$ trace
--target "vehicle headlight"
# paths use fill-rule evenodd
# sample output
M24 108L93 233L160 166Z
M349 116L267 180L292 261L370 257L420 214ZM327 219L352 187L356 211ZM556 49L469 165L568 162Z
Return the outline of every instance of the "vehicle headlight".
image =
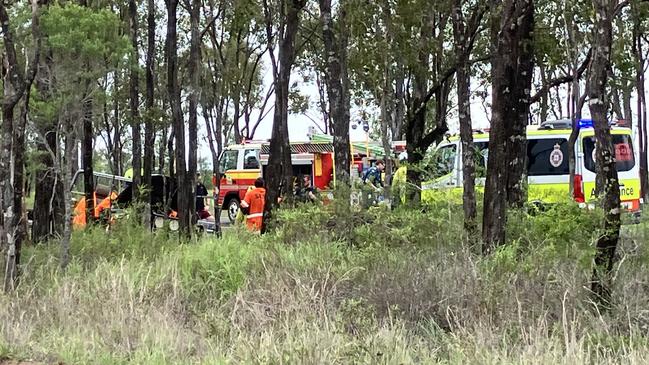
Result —
M327 195L327 197L329 200L333 200L334 198L334 194L331 192L330 191Z
M176 220L171 220L169 223L169 229L172 231L177 231L179 228L179 222Z
M164 218L162 217L157 216L154 220L154 227L158 229L160 229L164 227Z

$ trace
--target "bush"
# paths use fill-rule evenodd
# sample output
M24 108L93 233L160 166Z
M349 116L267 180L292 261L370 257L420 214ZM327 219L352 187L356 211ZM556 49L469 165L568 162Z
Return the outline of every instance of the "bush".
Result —
M610 312L599 316L593 313L587 290L593 241L597 237L599 213L580 210L573 205L558 205L532 215L525 211L512 212L507 230L508 243L485 258L463 237L462 210L441 200L418 211L403 207L393 211L383 209L353 210L342 205L306 206L278 211L275 231L260 237L238 229L226 229L222 240L207 235L192 243L179 243L170 233L147 233L135 224L123 224L108 233L97 228L74 233L71 264L65 272L60 270L56 243L25 248L22 281L15 292L0 297L0 358L31 359L47 362L124 364L241 363L572 363L643 362L649 354L646 338L649 325L648 251L643 244L648 225L626 227L619 252L614 291L617 302Z

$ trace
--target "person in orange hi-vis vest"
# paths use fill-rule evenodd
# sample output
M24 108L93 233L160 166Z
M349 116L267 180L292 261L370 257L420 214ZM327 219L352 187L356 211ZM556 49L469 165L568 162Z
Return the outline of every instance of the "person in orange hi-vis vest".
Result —
M264 187L264 179L260 177L255 180L255 188L247 192L241 205L244 211L247 210L246 224L248 229L254 232L260 232L262 226L265 203L265 198L266 190Z
M86 217L86 202L85 197L81 197L81 198L78 202L74 208L73 221L73 226L76 228L84 228L87 222ZM111 192L109 196L105 198L99 203L97 203L97 197L96 193L93 193L94 210L93 214L94 218L99 218L103 210L110 209L112 205L112 201L116 200L118 196L115 192Z

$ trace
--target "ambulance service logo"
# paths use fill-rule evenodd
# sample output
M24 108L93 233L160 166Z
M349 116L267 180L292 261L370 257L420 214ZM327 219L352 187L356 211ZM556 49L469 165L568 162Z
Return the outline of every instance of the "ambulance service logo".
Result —
M554 149L553 150L550 154L550 163L553 167L557 168L558 167L562 164L564 158L563 153L560 148L560 146L558 143L554 145Z

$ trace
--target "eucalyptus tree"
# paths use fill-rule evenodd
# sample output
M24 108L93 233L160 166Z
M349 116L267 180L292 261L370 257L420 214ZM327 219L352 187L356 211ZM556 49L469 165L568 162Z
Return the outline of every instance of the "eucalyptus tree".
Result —
M636 109L639 143L639 165L641 184L641 193L646 202L649 198L649 173L647 159L647 147L648 143L647 122L647 106L645 82L645 74L649 65L649 30L649 2L641 0L632 0L630 6L630 10L629 14L631 19L632 27L631 37L632 41L631 51L634 57L634 73L635 89L637 93Z
M121 21L110 9L83 7L72 3L51 5L43 15L42 22L43 33L47 35L45 41L52 58L47 72L51 74L51 97L37 105L36 113L54 113L58 122L57 145L65 145L65 152L57 151L55 167L56 173L62 182L63 202L65 213L62 245L63 267L67 264L67 249L70 237L71 203L70 193L73 164L71 157L75 149L77 135L73 132L80 129L73 121L82 119L86 130L89 121L91 131L85 135L86 141L92 148L94 141L93 119L87 119L97 114L90 107L97 108L98 104L88 103L88 99L98 99L102 91L98 85L108 74L122 67L124 58L128 54L130 46L127 38L120 33ZM84 187L86 199L92 201L94 189L92 185ZM88 179L84 177L84 185L88 185Z
M441 141L448 129L449 97L456 68L454 60L451 33L451 1L428 2L416 0L403 2L394 1L367 2L350 0L353 7L351 26L350 59L351 78L356 90L368 90L380 108L384 132L389 129L392 138L406 138L408 157L408 195L410 200L419 201L422 169L418 166L430 146Z
M182 234L187 237L191 237L192 218L191 202L192 198L191 194L193 187L187 185L188 177L186 156L185 149L185 125L181 99L181 86L178 75L178 36L177 29L179 0L165 0L167 12L167 28L165 48L165 56L167 67L167 92L171 109L172 129L175 143L174 160L174 164L175 170L173 175L177 182L177 201L179 224L179 228ZM170 152L170 160L172 155Z
M461 0L454 0L452 11L454 44L457 67L456 71L458 116L459 120L462 158L463 194L464 228L471 237L477 233L477 213L475 191L475 149L473 141L473 131L471 119L470 97L471 66L469 61L482 18L487 10L488 4L484 1L472 2ZM468 18L465 14L468 8L472 8L473 12Z
M329 112L331 119L331 129L333 133L333 139L336 181L341 184L350 185L349 171L350 167L350 139L349 135L350 119L350 98L347 48L349 40L349 26L347 16L349 1L342 1L338 2L337 16L335 20L332 11L332 0L319 0L320 15L322 26L322 35L324 46L326 70L325 77L327 88ZM341 199L348 200L348 196Z
M131 128L132 162L133 173L132 180L132 194L134 201L139 201L140 186L142 171L142 163L141 122L139 110L140 106L139 97L139 76L140 72L139 65L139 25L138 5L136 0L128 0L128 21L131 44L129 83L129 116Z
M189 140L188 149L188 167L184 182L187 186L187 207L192 214L192 223L196 222L195 210L195 194L197 165L198 121L198 106L200 100L201 86L200 82L201 44L200 24L202 4L202 0L186 0L185 5L189 9L190 17L190 41L188 67L189 82L188 99L188 136Z
M215 109L213 114L217 117L227 113L231 118L234 140L238 143L245 139L253 139L260 124L270 111L270 100L274 92L274 83L266 87L263 82L264 58L268 53L268 43L262 6L261 2L254 0L232 1L219 1L209 0L204 5L206 15L209 19L204 32L207 38L204 52L208 66L212 71L212 80L206 83L219 92L212 93L210 98L206 99ZM230 122L220 118L221 122ZM230 131L227 126L224 131Z
M591 289L595 296L596 302L606 306L610 305L611 295L611 283L614 259L620 232L620 195L618 177L607 110L609 104L607 100L607 89L613 38L613 18L615 16L617 0L591 0L594 13L593 42L594 47L592 59L588 72L588 83L587 88L589 109L594 123L596 146L596 194L601 200L601 204L604 214L603 232L597 241L596 248L595 264Z
M4 290L8 291L14 288L20 262L20 254L22 243L26 235L26 222L22 204L23 200L25 132L29 102L29 91L36 74L39 60L41 42L39 20L39 4L34 0L31 4L31 28L33 36L34 52L29 61L30 55L25 52L24 57L29 66L26 70L16 45L15 30L10 18L8 9L4 3L0 3L0 24L4 49L4 70L2 110L2 123L0 133L2 140L0 144L0 249L6 250L6 260L4 282ZM13 154L14 161L12 206L12 223L7 227L4 221L4 206L3 201L6 189L10 183L9 162ZM15 124L15 108L22 99L24 99L19 118Z
M526 198L525 189L527 154L526 128L529 116L529 106L533 64L533 46L532 37L534 26L534 0L504 0L493 2L491 16L492 55L491 60L492 106L491 127L489 141L489 152L483 210L483 252L490 253L499 245L505 243L505 230L508 206L520 206Z
M275 88L275 105L273 117L273 126L270 147L269 162L266 169L267 183L267 188L264 221L262 231L266 230L273 210L278 206L280 196L285 195L290 201L292 193L293 178L291 152L289 141L288 128L289 89L291 72L296 56L296 39L300 22L300 13L306 4L306 0L280 0L278 4L269 4L268 0L263 0L263 5L266 24L266 30L269 50L274 49L274 45L278 44L278 53L277 58L273 52L269 52Z
M143 180L143 183L145 187L143 197L145 203L144 218L143 222L146 227L150 227L150 192L152 179L151 177L154 167L155 149L155 78L154 80L156 61L156 5L154 0L147 0L147 45L145 65L145 109L144 126L145 130L144 137Z
M404 4L388 0L373 2L349 0L349 19L351 35L349 57L349 79L356 98L367 99L361 96L365 91L370 97L370 101L380 110L380 135L385 155L390 157L392 153L391 142L396 139L402 139L405 116L405 63L402 51L409 48L406 41L412 36L406 32L413 20L412 16L405 17L412 9ZM392 161L389 157L386 161L386 182L390 181L393 168Z

